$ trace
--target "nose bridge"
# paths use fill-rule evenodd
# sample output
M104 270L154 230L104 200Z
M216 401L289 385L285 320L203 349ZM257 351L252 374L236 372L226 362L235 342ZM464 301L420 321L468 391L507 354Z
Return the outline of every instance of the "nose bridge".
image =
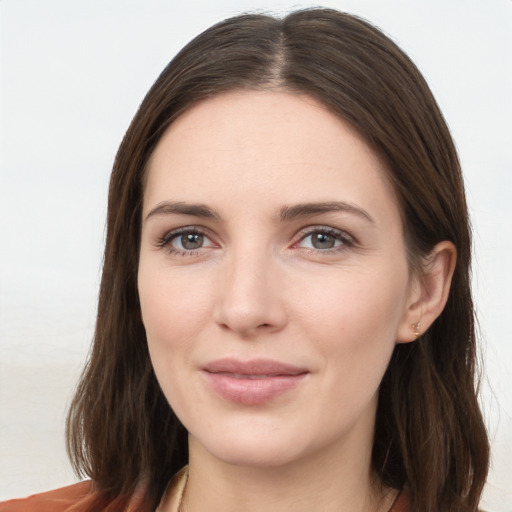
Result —
M272 329L277 329L281 328L285 319L284 310L281 297L278 291L278 282L276 268L277 263L270 250L249 242L233 248L230 255L227 259L219 288L220 295L219 300L217 321L224 327L243 335L248 335L259 328Z

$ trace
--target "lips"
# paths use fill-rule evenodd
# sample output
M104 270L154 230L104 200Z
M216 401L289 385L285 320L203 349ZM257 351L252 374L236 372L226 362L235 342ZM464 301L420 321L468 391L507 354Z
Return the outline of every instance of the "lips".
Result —
M256 405L271 401L279 396L291 391L299 385L309 372L304 368L272 360L260 359L242 362L234 359L221 359L209 363L202 369L207 382L214 392L225 400L245 405Z

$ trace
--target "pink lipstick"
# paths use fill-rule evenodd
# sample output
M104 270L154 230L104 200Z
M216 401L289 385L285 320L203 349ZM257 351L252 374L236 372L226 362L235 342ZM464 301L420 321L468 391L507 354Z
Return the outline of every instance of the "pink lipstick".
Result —
M295 388L309 372L306 369L272 360L264 359L257 359L244 362L229 358L209 362L203 369L207 382L216 393L226 400L246 405L256 405L265 403Z

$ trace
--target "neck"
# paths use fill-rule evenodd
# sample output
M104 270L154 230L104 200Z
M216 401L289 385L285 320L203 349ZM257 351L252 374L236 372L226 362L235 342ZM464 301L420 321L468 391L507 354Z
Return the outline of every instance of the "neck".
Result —
M391 490L383 488L371 472L371 448L355 453L348 453L344 449L340 454L331 448L322 453L316 452L314 457L305 457L292 463L270 466L245 466L221 461L210 454L197 441L190 439L190 453L189 476L184 496L182 508L183 512L235 512L242 510L246 512L267 511L309 512L316 509L325 512L388 512L396 493ZM354 451L353 445L349 444L348 451Z

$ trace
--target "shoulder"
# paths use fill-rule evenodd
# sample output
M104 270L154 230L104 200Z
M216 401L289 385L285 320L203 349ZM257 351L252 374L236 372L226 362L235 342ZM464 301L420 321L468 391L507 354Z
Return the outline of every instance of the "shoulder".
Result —
M9 500L10 501L0 502L0 512L29 512L33 511L42 512L63 512L87 496L92 490L92 485L91 481L86 481L50 491L33 495L25 498Z

